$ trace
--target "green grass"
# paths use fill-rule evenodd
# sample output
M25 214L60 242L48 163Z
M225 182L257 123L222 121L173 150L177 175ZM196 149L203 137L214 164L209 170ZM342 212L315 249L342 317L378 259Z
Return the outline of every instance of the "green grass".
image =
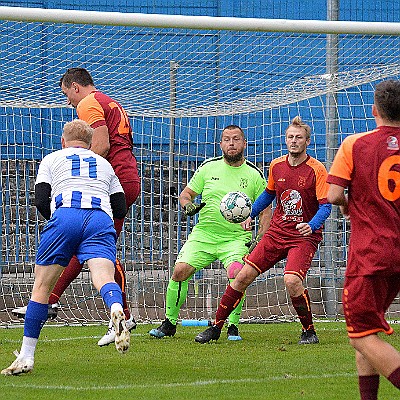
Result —
M262 325L240 325L240 332L245 340L238 342L226 341L226 329L218 342L202 345L194 342L194 337L203 327L179 327L175 338L153 339L146 333L154 326L141 324L133 333L130 351L125 355L118 354L112 345L101 349L97 345L97 341L106 328L102 326L72 327L44 327L37 349L33 373L20 376L0 376L0 399L37 400L90 399L133 399L177 400L234 399L322 400L359 399L353 351L349 346L343 323L316 323L320 341L318 345L299 346L297 342L300 328L298 323L283 323ZM6 368L14 359L13 351L20 348L22 328L10 329L0 329L0 369ZM380 379L380 400L398 398L400 392L384 379ZM394 334L389 340L396 346L400 343Z

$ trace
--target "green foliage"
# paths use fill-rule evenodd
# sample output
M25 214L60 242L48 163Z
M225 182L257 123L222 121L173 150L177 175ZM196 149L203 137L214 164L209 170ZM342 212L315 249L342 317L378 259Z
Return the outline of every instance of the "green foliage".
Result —
M301 326L296 323L260 325L240 325L240 332L244 340L239 342L228 342L225 329L217 342L202 345L194 342L194 337L203 327L179 327L175 337L159 339L151 338L147 333L153 326L141 325L133 332L130 351L125 355L118 354L113 345L99 349L96 341L105 331L105 326L67 327L44 327L35 357L35 367L32 373L16 377L0 376L0 398L10 400L31 400L97 399L124 400L128 399L159 400L255 399L272 400L334 400L359 398L353 350L349 346L343 323L316 323L320 344L301 346L297 344ZM10 329L0 329L0 368L6 368L14 359L13 350L21 348L22 328ZM395 399L399 392L386 379L381 379L380 399ZM399 340L391 336L390 340L396 347Z

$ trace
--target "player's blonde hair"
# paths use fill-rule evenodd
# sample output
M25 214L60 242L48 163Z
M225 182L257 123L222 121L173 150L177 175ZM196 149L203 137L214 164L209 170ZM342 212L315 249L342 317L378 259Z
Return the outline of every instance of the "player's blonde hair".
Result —
M64 125L63 133L62 135L65 141L65 142L78 141L83 142L89 146L91 145L93 132L93 128L91 128L89 124L84 121L79 119L76 119L70 122L69 122Z
M289 127L293 126L295 127L304 129L306 133L306 139L310 139L311 135L311 128L309 125L302 121L301 117L300 116L296 116L296 117L292 119L291 123L288 127L285 132L286 133L289 128Z

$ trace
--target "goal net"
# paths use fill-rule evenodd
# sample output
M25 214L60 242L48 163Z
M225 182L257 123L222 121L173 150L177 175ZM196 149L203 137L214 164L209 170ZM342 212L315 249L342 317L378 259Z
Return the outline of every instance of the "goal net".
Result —
M104 24L14 21L0 20L2 67L0 78L1 195L0 200L1 240L0 289L0 325L18 323L11 309L27 304L32 287L34 262L39 233L44 223L33 205L34 181L39 162L47 154L59 148L63 124L76 117L75 111L67 105L58 85L61 75L70 67L85 67L91 72L97 88L118 100L129 113L134 133L134 150L140 170L142 189L136 204L131 208L118 244L118 252L127 272L127 296L133 315L141 322L155 322L164 318L166 288L179 250L197 219L185 219L178 204L178 195L200 164L207 158L220 155L219 139L222 128L230 123L240 125L245 131L248 143L245 156L268 174L269 161L285 153L284 131L296 114L312 126L312 141L308 153L320 159L328 168L340 143L346 135L373 129L375 125L371 113L374 85L385 78L400 78L400 39L396 35L316 33L294 32L154 27ZM349 227L335 207L326 225L324 240L315 256L305 283L309 290L315 318L342 319L341 293L345 269ZM296 316L283 283L283 262L258 278L248 289L242 317L247 322L292 320ZM180 319L211 319L227 284L226 273L218 261L195 275L190 282L188 297L180 313ZM108 315L100 296L92 287L86 267L62 296L57 321L63 323L106 322ZM389 310L389 318L400 319L400 302L398 298Z

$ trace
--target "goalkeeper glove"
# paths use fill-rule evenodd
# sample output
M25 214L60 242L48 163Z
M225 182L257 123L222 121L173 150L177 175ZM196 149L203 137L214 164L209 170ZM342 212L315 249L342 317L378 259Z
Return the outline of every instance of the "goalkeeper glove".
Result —
M185 217L188 217L193 216L201 210L206 204L205 202L201 202L200 204L192 203L194 202L190 202L186 204L185 204L183 208L184 208L184 213Z
M249 255L252 252L261 239L263 235L258 234L255 238L251 240L244 244L249 248Z

